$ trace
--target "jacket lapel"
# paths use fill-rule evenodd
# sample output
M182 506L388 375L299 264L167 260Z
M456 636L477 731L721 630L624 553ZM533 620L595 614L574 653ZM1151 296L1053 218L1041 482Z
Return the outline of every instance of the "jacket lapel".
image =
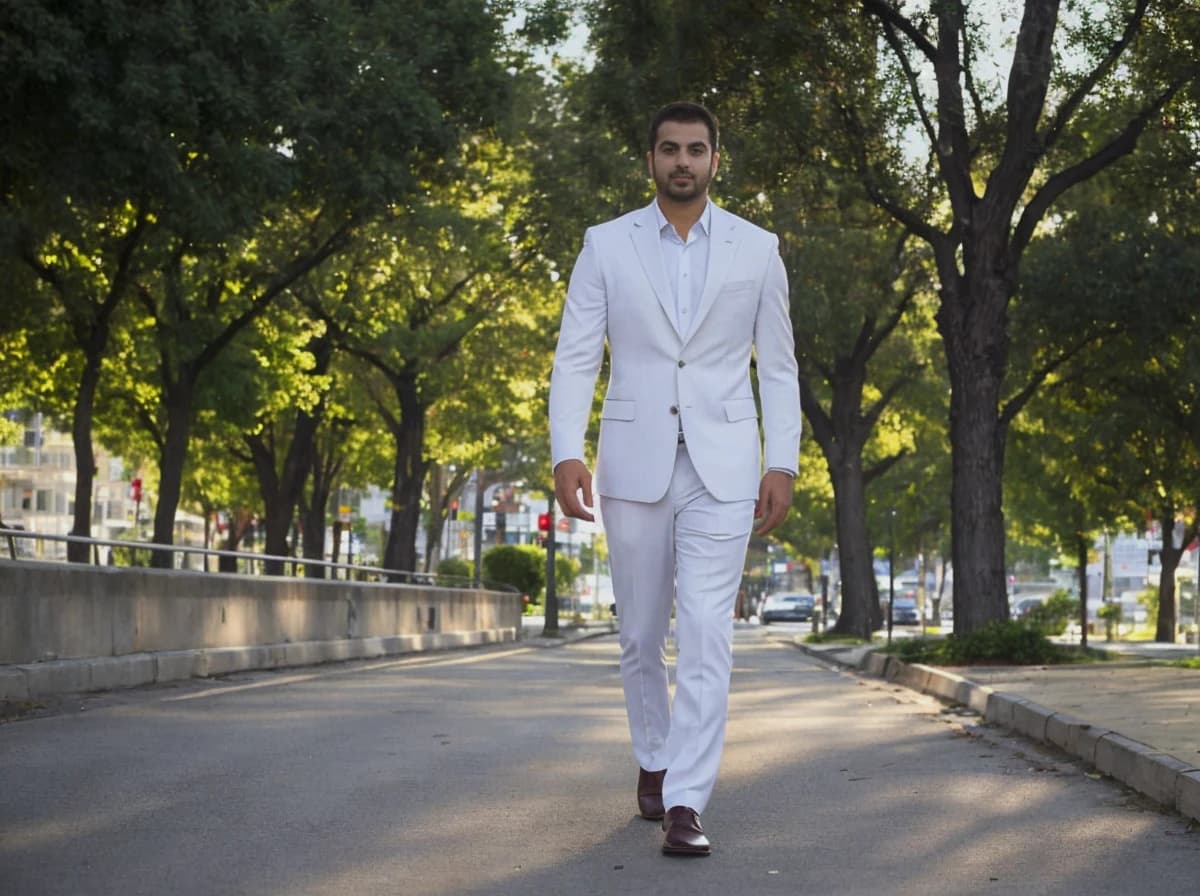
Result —
M679 335L674 306L674 301L666 280L656 216L653 208L650 204L639 214L635 216L631 235L641 266L672 329Z
M710 202L712 210L708 266L705 279L705 287L689 333L688 338L694 335L699 329L728 278L738 244L737 219Z

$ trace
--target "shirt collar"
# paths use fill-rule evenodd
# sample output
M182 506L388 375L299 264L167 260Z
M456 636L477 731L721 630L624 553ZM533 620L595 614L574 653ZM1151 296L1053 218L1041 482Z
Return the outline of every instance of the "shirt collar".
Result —
M711 225L712 205L711 201L706 199L704 208L697 222L700 226L705 236L711 235ZM664 228L671 226L661 208L657 198L652 203L653 206L659 233L661 234Z

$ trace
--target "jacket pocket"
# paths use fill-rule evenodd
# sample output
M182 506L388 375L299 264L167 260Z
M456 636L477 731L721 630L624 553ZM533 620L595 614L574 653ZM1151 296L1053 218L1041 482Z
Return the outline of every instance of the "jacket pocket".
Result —
M603 405L601 417L605 419L630 421L635 420L636 404L635 400L605 399Z
M727 400L723 404L726 416L728 422L732 422L757 417L757 409L753 398Z
M726 282L722 287L720 293L727 294L753 290L757 285L757 280L743 280Z

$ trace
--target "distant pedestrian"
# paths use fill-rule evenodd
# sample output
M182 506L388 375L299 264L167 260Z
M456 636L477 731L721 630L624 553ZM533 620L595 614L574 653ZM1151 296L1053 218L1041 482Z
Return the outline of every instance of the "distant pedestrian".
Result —
M732 660L733 613L751 528L764 535L786 518L798 462L801 416L786 275L775 236L709 202L707 189L719 165L716 117L697 103L673 103L658 111L650 126L647 165L657 191L650 205L588 230L569 284L550 387L550 425L557 500L568 517L593 520L593 477L584 461L584 442L597 376L608 343L611 371L601 419L595 486L608 539L614 590L620 619L621 669L634 754L639 763L637 794L640 815L663 820L665 853L707 856L711 846L699 821L714 788L724 741ZM673 603L676 616L676 691L671 702L665 651ZM751 354L756 358L766 462L750 373Z

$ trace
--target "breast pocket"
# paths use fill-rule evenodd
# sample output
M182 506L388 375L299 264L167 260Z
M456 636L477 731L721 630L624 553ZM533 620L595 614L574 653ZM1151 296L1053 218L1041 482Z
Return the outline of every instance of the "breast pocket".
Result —
M727 295L735 293L747 292L755 290L757 286L757 280L740 280L738 281L730 281L724 284L721 290L721 295Z

